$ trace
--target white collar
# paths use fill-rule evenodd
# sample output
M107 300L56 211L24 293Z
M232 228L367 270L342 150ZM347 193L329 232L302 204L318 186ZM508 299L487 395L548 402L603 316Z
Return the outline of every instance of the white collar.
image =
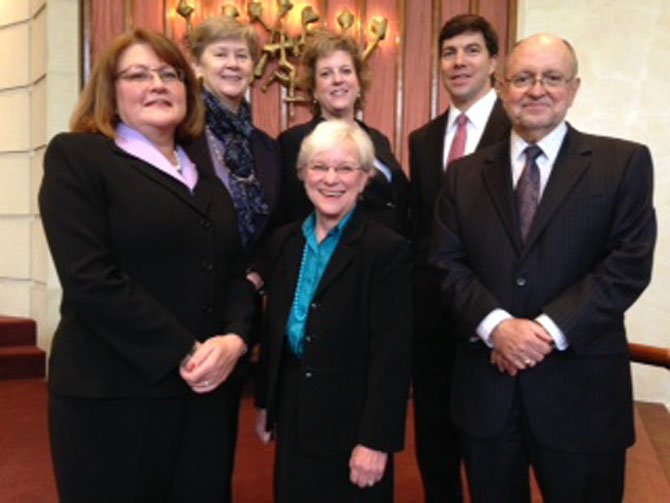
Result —
M458 117L461 113L465 113L468 119L468 124L479 130L483 130L486 126L491 112L497 99L497 95L494 89L490 89L487 93L478 100L464 112L453 105L450 106L447 124L447 129L455 127L455 123Z
M567 124L563 120L557 127L536 143L542 150L543 154L548 160L551 166L555 161L567 131ZM530 144L520 136L513 130L510 137L510 150L512 159L520 159L524 154L524 150Z

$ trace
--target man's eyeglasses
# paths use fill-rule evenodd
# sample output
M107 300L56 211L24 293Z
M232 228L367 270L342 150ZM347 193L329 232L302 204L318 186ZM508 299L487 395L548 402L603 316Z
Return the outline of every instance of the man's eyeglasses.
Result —
M539 76L531 74L522 73L510 78L505 78L504 80L516 88L526 90L531 88L538 82L546 89L558 89L574 79L574 77L570 77L568 78L558 74L548 74Z
M185 77L184 71L180 69L176 69L169 66L165 66L158 68L151 68L140 65L135 65L127 68L119 72L115 77L133 83L138 83L145 84L153 81L153 74L156 74L164 84L171 84L184 81Z
M361 170L362 167L345 165L332 167L321 164L315 164L313 165L309 165L308 169L314 173L325 176L331 169L339 176L347 177L351 175L357 171Z

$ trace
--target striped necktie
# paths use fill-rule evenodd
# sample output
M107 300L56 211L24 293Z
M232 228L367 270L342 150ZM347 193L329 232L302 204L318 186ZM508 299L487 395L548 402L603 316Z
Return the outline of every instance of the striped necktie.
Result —
M526 157L526 161L521 175L518 181L516 189L516 201L522 240L525 244L527 238L539 203L540 183L540 174L536 159L543 153L540 147L536 145L529 145L524 151Z

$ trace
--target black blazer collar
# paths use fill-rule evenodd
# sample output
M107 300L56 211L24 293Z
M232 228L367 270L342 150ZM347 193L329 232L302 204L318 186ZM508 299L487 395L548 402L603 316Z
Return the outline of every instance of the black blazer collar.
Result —
M315 296L317 298L333 283L352 261L356 254L356 246L362 236L367 221L363 212L356 208L345 229L338 245L319 283ZM285 297L293 299L298 278L305 244L305 239L302 232L302 223L295 222L284 245L283 256L287 258L278 267L276 277L282 279L282 283L287 290ZM290 308L289 304L286 308Z
M435 118L430 128L427 132L427 145L425 145L427 152L426 158L429 160L428 167L432 172L435 183L439 185L441 179L444 173L444 147L449 111L448 107L442 114Z
M589 167L591 159L591 150L584 135L568 125L568 129L553 167L542 197L528 237L527 247L531 245L550 221L552 217Z
M116 145L113 139L109 139L109 143L110 148L115 155L125 158L130 165L147 178L160 185L173 194L179 199L200 213L205 216L207 212L207 206L211 196L208 190L201 186L200 179L194 190L198 193L199 197L195 197L185 185L162 171L140 159L128 153ZM198 162L187 152L192 161L196 163L196 168L200 177L204 175L200 171Z
M334 282L352 261L356 254L357 244L361 238L366 224L366 219L362 211L355 208L350 220L345 228L340 241L322 277L314 297L316 298Z
M482 177L486 187L510 240L518 251L521 247L521 241L518 227L517 214L511 176L509 138L496 144L488 150L483 162Z
M524 247L521 241L511 174L509 140L500 142L490 149L484 160L482 175L490 196L505 228L516 249L521 252L522 248L529 249L547 225L564 200L590 165L591 150L584 135L568 125L568 130L562 144L545 189L527 240Z
M498 98L495 103L487 122L485 128L478 144L477 149L493 144L503 138L507 137L511 127L511 124L500 99Z

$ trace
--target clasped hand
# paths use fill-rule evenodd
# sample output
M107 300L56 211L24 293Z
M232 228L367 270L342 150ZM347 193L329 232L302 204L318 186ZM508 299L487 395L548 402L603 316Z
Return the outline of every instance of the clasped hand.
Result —
M180 367L180 375L189 386L197 393L204 393L212 391L225 381L233 370L238 360L247 350L246 343L239 335L229 334L213 336L202 343L196 343L195 351Z
M350 468L350 479L353 484L361 488L371 487L382 479L385 471L388 455L387 453L368 448L358 443L354 448L351 455L349 464Z
M538 323L532 320L515 318L501 322L493 331L491 338L494 348L491 354L490 362L500 370L514 377L521 370L534 367L542 361L554 349L554 341L548 332Z

